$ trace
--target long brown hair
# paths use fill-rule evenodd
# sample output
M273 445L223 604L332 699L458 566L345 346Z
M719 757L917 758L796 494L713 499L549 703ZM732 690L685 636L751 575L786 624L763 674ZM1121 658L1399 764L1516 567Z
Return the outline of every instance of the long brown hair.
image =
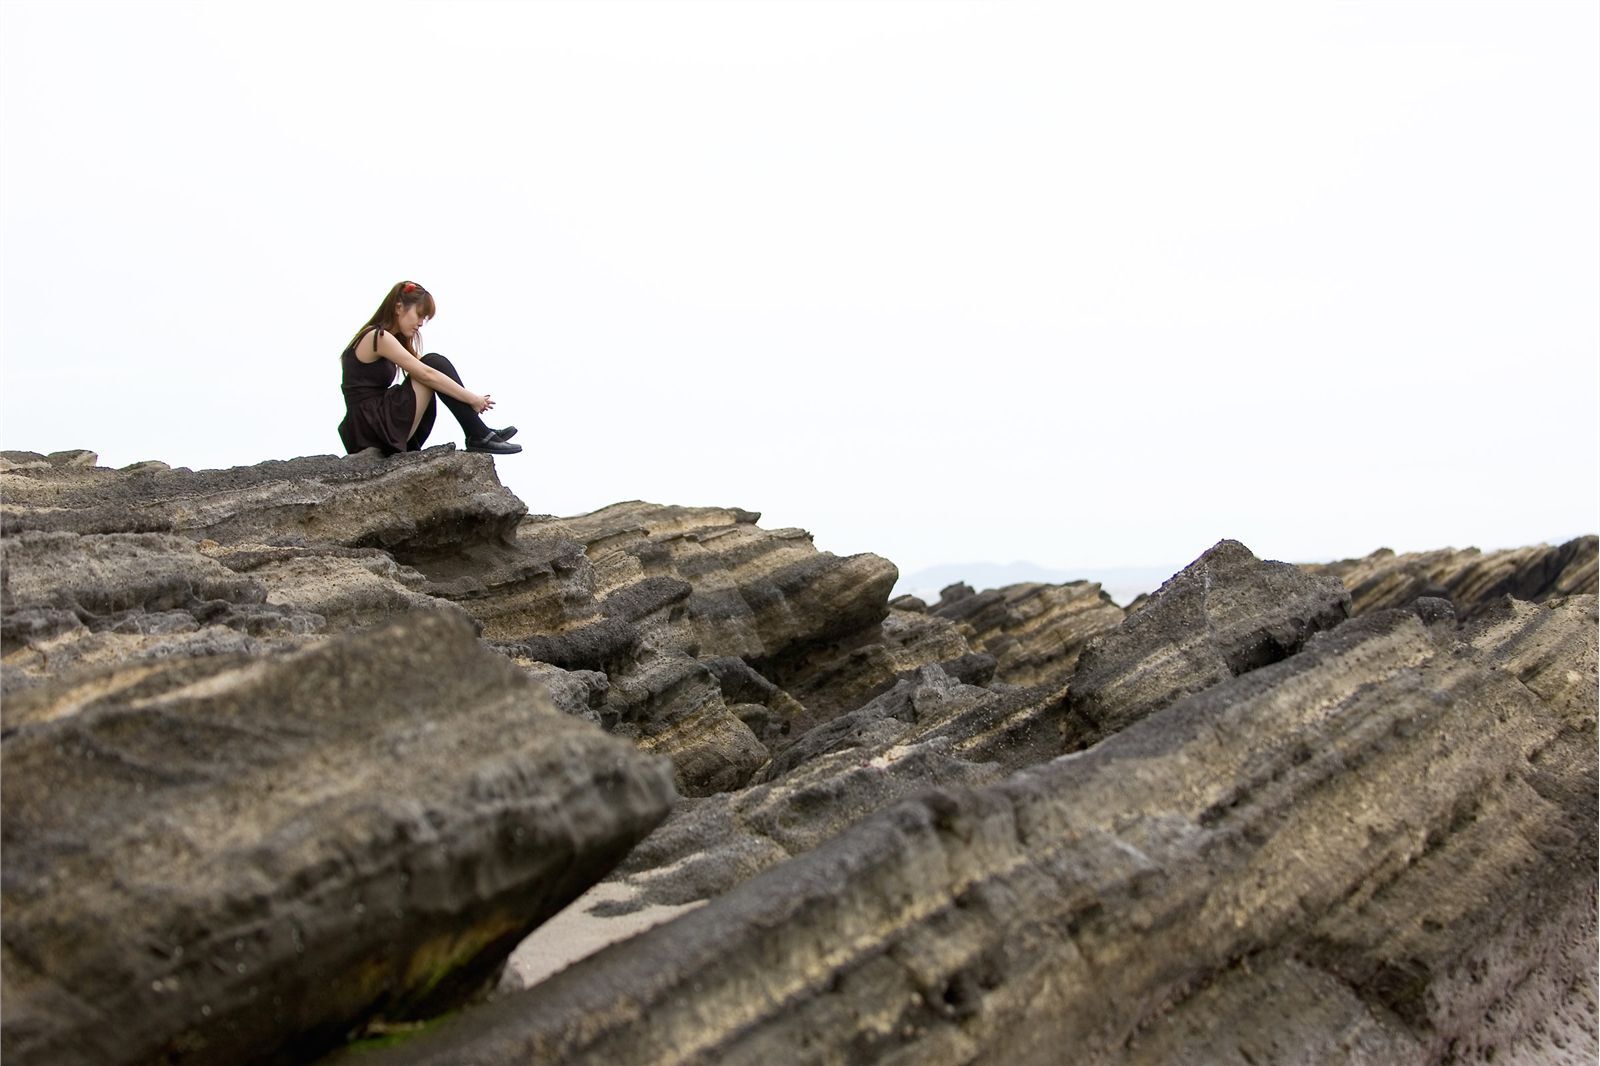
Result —
M393 333L412 354L420 358L420 328L412 337L405 337L395 332L394 326L398 318L397 306L403 308L420 304L423 317L431 320L437 311L433 296L419 284L407 280L396 283L387 293L377 310L352 338L349 347L353 348L368 331L376 328L380 335L384 330Z

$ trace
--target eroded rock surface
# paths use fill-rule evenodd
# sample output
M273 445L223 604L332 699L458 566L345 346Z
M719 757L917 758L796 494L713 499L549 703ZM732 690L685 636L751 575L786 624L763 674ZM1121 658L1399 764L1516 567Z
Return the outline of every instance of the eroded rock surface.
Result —
M35 530L87 533L162 531L232 543L369 546L419 553L432 549L459 551L512 533L527 508L495 479L491 457L456 452L449 446L384 458L372 450L349 456L315 456L216 470L150 468L119 471L93 465L93 452L70 453L89 461L16 467L4 473L4 524L7 533Z
M1167 582L1118 627L1091 640L1078 659L1072 678L1065 729L1068 751L1083 748L1179 698L1294 654L1312 634L1332 627L1347 618L1350 597L1337 579L1308 575L1293 565L1259 560L1242 544L1224 539Z
M609 681L593 720L674 761L684 793L705 794L741 786L768 760L773 748L825 717L851 709L894 682L896 676L841 681L842 698L821 684L816 712L758 672L769 664L807 660L820 648L879 639L896 570L875 555L840 558L816 550L803 530L760 530L751 511L628 503L573 518L527 517L525 506L498 483L491 457L441 448L397 456L311 457L227 470L193 471L146 463L120 471L95 466L93 452L8 454L4 478L6 689L22 688L68 670L175 655L278 653L418 607L464 612L493 647L549 678L549 669L604 675ZM705 661L744 662L770 690L758 700L726 699ZM896 660L902 673L927 660L912 653Z
M4 636L5 1054L21 1061L297 1061L363 1027L430 1014L473 997L524 931L600 879L588 915L697 904L678 920L414 1040L400 1061L959 1062L1139 1062L1426 1061L1593 1050L1595 1020L1595 605L1592 545L1523 557L1340 576L1405 607L1347 620L1352 598L1332 575L1268 562L1225 540L1126 614L1086 582L888 600L896 569L880 557L821 554L803 530L761 530L752 511L630 502L575 517L532 516L495 478L493 459L442 448L401 456L312 457L227 471L96 467L93 452L0 454L0 636Z
M1029 583L976 592L963 583L945 588L938 603L927 609L931 614L966 626L973 647L996 658L996 675L1005 682L1021 685L1055 684L1070 677L1081 651L1091 637L1118 627L1125 614L1096 583L1082 581L1059 585Z
M1299 652L1168 704L1090 748L979 789L935 790L904 801L673 922L586 960L534 988L468 1013L384 1057L381 1062L1018 1062L1100 1062L1179 1061L1210 1046L1225 1058L1256 1048L1267 1061L1310 1058L1429 1061L1525 1048L1536 1024L1527 1007L1554 993L1562 1010L1592 1011L1592 952L1572 943L1591 929L1595 897L1595 600L1584 596L1553 606L1515 609L1494 628L1464 632L1409 612L1379 612L1311 637Z
M605 905L605 913L624 913L655 905L677 905L714 898L754 875L815 848L894 801L934 788L971 787L996 781L1014 770L1046 761L1059 752L1061 689L1046 686L998 691L966 684L937 666L925 666L861 708L817 726L771 760L747 789L679 805L660 829L635 851L612 879L630 895Z
M205 556L192 541L166 534L90 534L29 532L0 538L0 646L4 655L3 689L7 695L75 668L185 656L245 652L261 654L292 649L326 628L325 617L297 603L272 602L268 587ZM2 711L6 728L14 724L18 714L8 700Z
M1352 593L1351 614L1359 614L1388 607L1404 607L1420 595L1449 599L1463 618L1470 618L1492 607L1505 595L1532 602L1541 602L1554 597L1597 593L1597 562L1600 558L1600 541L1593 535L1574 539L1556 547L1543 545L1486 553L1474 548L1399 554L1383 548L1363 558L1303 567L1309 572L1339 578Z
M4 1054L17 1063L241 1062L310 1055L372 1019L426 1016L459 1003L492 981L505 957L527 933L601 877L666 814L675 798L667 765L548 705L541 691L510 663L480 647L468 622L450 614L414 612L397 621L279 657L226 656L174 662L174 669L108 675L102 688L36 686L15 697L22 724L4 742Z

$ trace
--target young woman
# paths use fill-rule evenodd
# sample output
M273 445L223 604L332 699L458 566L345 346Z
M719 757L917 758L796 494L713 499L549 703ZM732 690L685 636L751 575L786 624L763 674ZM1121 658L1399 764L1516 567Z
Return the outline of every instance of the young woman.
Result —
M375 446L387 454L421 449L431 430L436 412L435 394L457 420L466 436L466 450L511 455L522 450L520 445L509 443L517 427L492 430L478 416L495 405L490 396L467 391L451 361L435 352L420 356L420 326L436 314L433 296L415 282L403 281L393 286L369 321L361 328L341 355L343 393L348 411L337 429L348 454ZM394 384L397 371L405 371L404 381Z

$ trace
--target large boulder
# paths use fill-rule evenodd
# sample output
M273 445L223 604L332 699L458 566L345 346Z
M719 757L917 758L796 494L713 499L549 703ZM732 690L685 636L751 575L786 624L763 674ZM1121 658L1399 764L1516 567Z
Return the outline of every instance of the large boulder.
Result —
M1259 560L1240 542L1224 539L1168 581L1118 627L1094 637L1080 655L1071 679L1065 726L1067 751L1082 749L1178 699L1294 654L1312 634L1332 627L1347 618L1349 595L1336 578L1310 576L1291 564Z
M1420 1061L1512 1059L1531 1048L1552 1014L1578 1020L1576 1056L1593 1055L1595 862L1595 600L1591 596L1502 618L1497 629L1462 633L1435 613L1379 612L1310 638L1298 653L1177 700L1085 750L979 789L936 790L903 801L698 909L579 963L534 988L467 1012L374 1060L389 1064L897 1062L1122 1063L1202 1060Z
M550 707L537 686L507 660L484 649L459 614L414 610L393 622L338 636L287 655L184 657L82 673L27 689L8 701L4 746L3 1047L7 1063L236 1063L307 1057L373 1021L432 1016L491 986L505 958L525 935L603 876L664 817L675 799L669 765Z

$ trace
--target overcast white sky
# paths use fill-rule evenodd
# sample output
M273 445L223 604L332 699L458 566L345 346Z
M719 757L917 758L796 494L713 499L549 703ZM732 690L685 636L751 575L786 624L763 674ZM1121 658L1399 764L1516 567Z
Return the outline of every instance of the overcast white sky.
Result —
M1429 547L1553 542L1600 527L1600 12L1595 2L1099 3L469 3L169 4L6 1L0 21L0 446L41 451L88 446L112 466L150 458L200 468L339 451L338 353L395 279L422 281L441 305L424 338L499 402L490 424L517 423L524 454L497 460L501 478L537 513L574 514L621 500L745 506L835 552L877 551L909 572L939 563L1026 560L1057 569L1182 564L1227 535L1269 558L1312 560ZM432 444L460 436L443 410Z

